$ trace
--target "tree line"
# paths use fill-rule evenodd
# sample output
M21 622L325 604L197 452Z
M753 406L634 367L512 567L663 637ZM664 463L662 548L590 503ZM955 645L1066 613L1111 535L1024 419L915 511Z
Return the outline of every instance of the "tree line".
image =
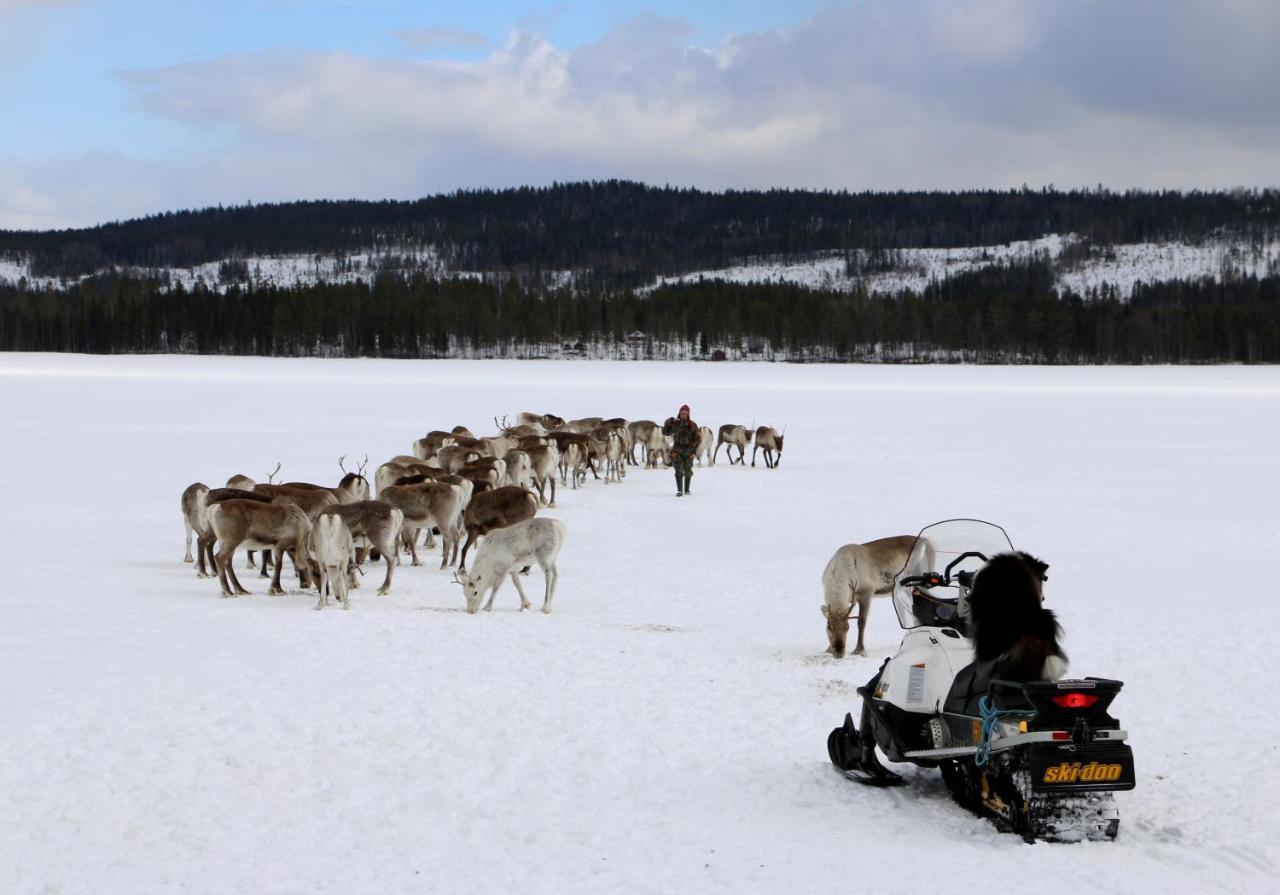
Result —
M1058 292L1051 263L1032 260L989 267L894 295L827 291L780 283L745 285L713 280L668 286L649 292L591 286L548 290L512 273L480 279L382 273L370 283L300 285L289 288L232 285L225 293L198 286L192 290L116 275L91 277L65 289L32 290L21 286L0 287L0 350L33 351L427 358L463 356L563 357L568 356L755 358L770 360L1118 363L1280 362L1280 277L1169 281L1138 285L1128 300L1108 286L1085 295Z
M179 267L265 255L309 254L331 256L363 251L386 253L405 247L432 246L449 269L533 275L547 270L573 270L610 290L638 286L659 276L723 266L743 257L861 250L874 254L900 249L992 245L1074 232L1099 245L1167 239L1198 240L1224 231L1268 239L1280 232L1280 190L1197 191L1021 190L946 192L862 192L794 190L735 190L711 192L611 180L498 190L468 190L411 201L317 201L223 207L165 213L129 221L63 231L0 231L0 258L29 261L34 275L71 278L111 269Z

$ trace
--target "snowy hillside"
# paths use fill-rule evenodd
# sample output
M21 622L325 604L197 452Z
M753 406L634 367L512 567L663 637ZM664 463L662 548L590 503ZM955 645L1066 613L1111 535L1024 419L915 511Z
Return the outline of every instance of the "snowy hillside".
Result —
M657 278L645 291L664 285L719 279L740 283L791 283L821 289L848 291L861 285L875 294L893 294L905 290L922 291L929 283L992 265L1041 258L1057 262L1060 289L1085 293L1109 284L1127 297L1136 283L1183 279L1280 275L1280 240L1255 242L1222 238L1198 244L1178 242L1125 244L1105 247L1091 246L1066 258L1063 250L1080 242L1074 235L1054 235L1035 240L998 245L943 249L900 249L872 265L849 264L843 253L745 260L733 266ZM148 276L189 290L198 284L222 291L236 283L284 287L320 283L371 282L378 272L423 273L433 277L483 278L481 272L450 269L431 246L413 246L400 249L337 255L295 255L228 259L187 268L127 269L131 276ZM63 279L32 276L27 261L0 258L0 282L16 283L23 278L36 289L66 285ZM573 271L553 271L543 274L547 287L572 286Z
M1274 522L1276 368L1017 368L474 362L350 361L0 355L0 413L6 424L0 482L7 504L0 634L5 740L0 766L0 890L6 893L263 892L916 892L1033 883L1037 892L1268 892L1278 871L1275 756L1280 724L1251 683L1275 678L1278 623L1266 603L1265 577L1279 548ZM826 658L819 578L828 556L842 543L901 534L956 514L991 518L1051 564L1046 595L1063 622L1074 672L1124 679L1114 711L1131 734L1139 786L1119 796L1121 834L1115 843L1033 847L954 806L936 774L906 768L907 787L879 792L841 779L827 763L824 741L901 635L888 603L873 606L866 659ZM428 429L530 410L662 418L687 401L697 421L788 424L787 448L779 470L720 465L695 472L692 497L676 500L670 473L634 470L623 484L564 490L554 515L568 526L554 614L519 613L508 583L491 614L465 615L459 587L433 565L399 568L392 595L377 599L371 573L349 610L313 611L314 595L265 596L262 581L241 576L252 595L228 600L184 563L179 494L194 479L218 486L233 472L263 477L280 460L286 480L337 481L339 454L380 459L402 452ZM85 463L84 432L93 432L93 463Z
M1084 259L1063 259L1063 250L1079 240L1070 235L992 246L946 249L897 249L893 270L850 275L843 254L801 260L775 259L755 260L731 267L659 278L653 286L718 279L741 283L792 283L820 289L851 290L862 284L870 293L891 294L906 290L922 291L929 283L992 265L1041 258L1059 262L1059 289L1083 293L1110 284L1124 296L1131 294L1135 283L1185 279L1280 275L1280 240L1260 243L1220 240L1197 244L1175 242L1126 244L1103 248L1092 247Z

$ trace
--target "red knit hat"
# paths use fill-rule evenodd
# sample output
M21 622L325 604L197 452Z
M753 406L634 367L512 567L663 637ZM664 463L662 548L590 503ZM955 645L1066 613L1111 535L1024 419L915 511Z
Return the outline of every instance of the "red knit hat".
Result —
M681 406L679 413L691 412L690 411L689 405L686 404Z

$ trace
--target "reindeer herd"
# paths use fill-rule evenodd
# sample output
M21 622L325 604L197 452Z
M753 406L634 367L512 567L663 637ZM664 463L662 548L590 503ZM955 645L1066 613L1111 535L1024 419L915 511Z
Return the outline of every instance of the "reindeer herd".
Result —
M490 611L497 589L509 575L525 608L531 607L519 578L536 563L546 577L542 611L549 614L558 577L556 561L566 535L561 521L535 516L539 508L555 508L558 485L580 489L589 475L608 484L623 483L629 467L655 468L670 465L670 442L655 421L592 417L568 421L552 414L521 413L514 425L494 419L497 434L479 438L464 426L432 431L413 442L410 454L394 456L374 471L375 499L366 473L368 457L352 471L340 456L341 479L332 487L306 482L275 483L280 462L262 484L245 475L233 475L221 489L194 482L180 496L186 534L186 562L195 564L198 577L217 577L223 598L247 594L236 574L233 559L238 550L247 551L246 566L271 579L268 595L284 594L280 576L287 556L302 589L317 588L317 610L328 605L330 594L346 609L367 560L385 562L385 575L377 594L389 594L402 553L420 566L419 546L441 549L441 570L457 565L454 581L463 587L468 612L476 613L486 592ZM750 427L723 424L714 440L710 428L700 428L696 462L713 465L723 444L730 463L743 464L754 435L753 465L760 450L769 469L779 464L785 435L768 426ZM469 549L483 538L470 573L465 566Z

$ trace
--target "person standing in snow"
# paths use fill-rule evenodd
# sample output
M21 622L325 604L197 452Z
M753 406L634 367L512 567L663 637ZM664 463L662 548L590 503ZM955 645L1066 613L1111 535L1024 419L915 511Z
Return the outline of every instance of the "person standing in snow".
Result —
M668 418L662 427L663 434L672 437L673 444L670 452L671 462L674 468L677 485L677 496L683 496L690 492L690 482L694 460L699 440L699 427L690 417L690 409L688 405L682 405L676 418Z

